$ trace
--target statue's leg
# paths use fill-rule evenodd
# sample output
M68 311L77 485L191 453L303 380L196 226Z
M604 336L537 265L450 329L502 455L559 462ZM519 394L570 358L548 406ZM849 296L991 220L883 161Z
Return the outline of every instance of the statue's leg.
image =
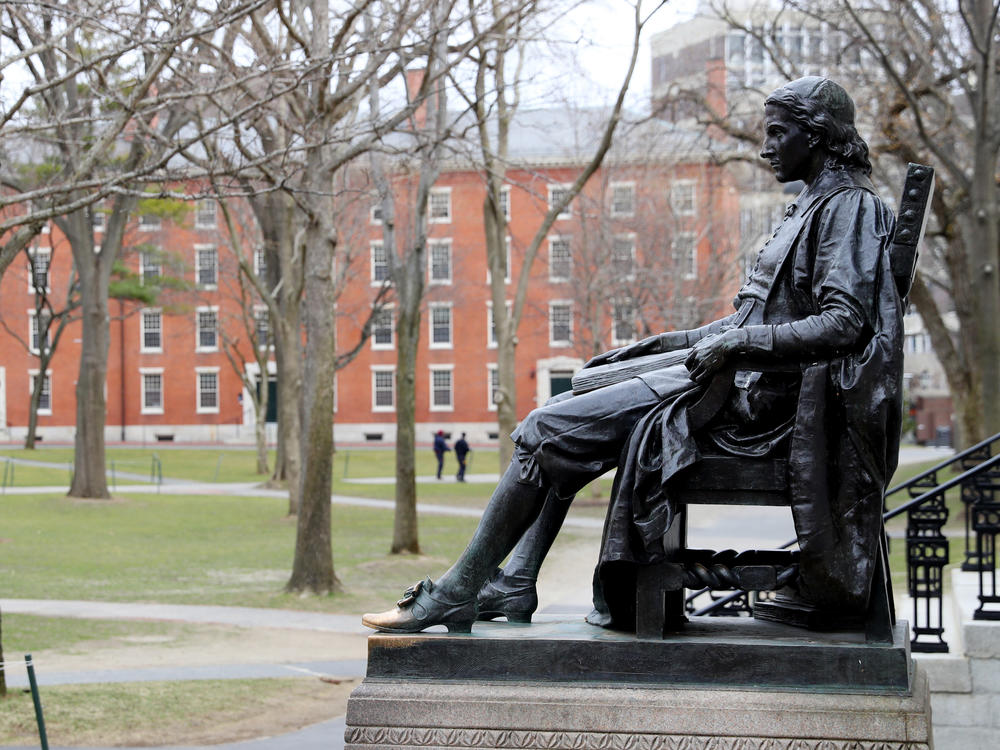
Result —
M638 419L659 402L659 396L640 380L634 379L596 392L562 400L531 411L512 436L517 446L515 456L493 494L469 546L454 565L436 582L426 580L407 593L394 611L362 617L367 626L393 632L415 632L440 623L452 630L468 630L477 613L476 594L537 518L551 488L567 502L578 490L617 464L621 446ZM565 515L565 508L558 515L555 508L538 535L543 543L533 545L526 539L526 563L535 574Z
M417 632L433 625L444 624L451 630L468 632L477 612L476 595L485 580L507 555L538 515L549 488L541 483L521 480L522 466L515 456L500 480L466 549L452 567L435 582L425 580L403 598L395 609L384 613L363 615L362 622L367 626L390 632Z
M479 620L491 620L501 616L512 622L529 623L538 603L535 585L542 564L563 523L573 498L561 498L553 491L549 491L539 516L519 540L505 566L501 569L497 569L480 590L478 597Z

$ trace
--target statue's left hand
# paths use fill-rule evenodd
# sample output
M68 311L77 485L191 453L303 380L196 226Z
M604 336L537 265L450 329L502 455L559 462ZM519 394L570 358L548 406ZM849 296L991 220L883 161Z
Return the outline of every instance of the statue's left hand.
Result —
M692 347L690 353L685 361L685 365L689 371L692 379L699 383L704 383L716 372L722 368L730 357L739 351L742 341L739 329L732 329L720 334L703 338Z

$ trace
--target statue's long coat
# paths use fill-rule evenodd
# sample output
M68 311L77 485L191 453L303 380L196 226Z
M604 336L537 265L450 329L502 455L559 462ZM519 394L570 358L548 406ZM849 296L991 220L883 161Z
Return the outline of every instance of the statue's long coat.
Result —
M883 492L897 465L901 416L902 366L902 310L890 269L887 251L895 221L876 195L866 176L829 168L801 194L768 244L781 257L763 307L763 320L746 327L757 352L800 365L801 381L788 443L792 511L801 553L799 588L806 597L824 607L863 612L868 599L881 527ZM662 539L674 516L669 479L698 460L706 442L692 436L686 411L699 394L682 367L675 366L642 377L664 400L635 426L622 453L605 528L595 586L595 605L610 612L614 626L628 628L634 624L634 566L664 559ZM863 319L856 337L846 346L837 319L846 305ZM694 339L743 322L737 313L690 333ZM769 434L729 452L767 453Z

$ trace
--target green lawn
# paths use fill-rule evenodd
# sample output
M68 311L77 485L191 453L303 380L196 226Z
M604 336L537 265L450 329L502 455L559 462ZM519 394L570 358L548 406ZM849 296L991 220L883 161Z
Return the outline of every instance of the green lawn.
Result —
M0 588L7 597L177 602L321 609L336 612L355 612L396 599L400 584L443 569L462 549L475 524L475 519L426 516L421 519L421 540L425 557L387 555L391 540L392 512L384 510L334 506L333 511L333 547L337 572L348 594L306 600L280 592L291 568L296 520L285 515L286 501L280 498L246 498L226 496L172 496L151 494L112 501L79 501L56 495L9 495L1 499L3 523L0 550Z
M107 501L76 501L57 494L0 496L3 524L0 528L0 591L11 598L50 598L230 604L353 613L389 604L397 597L401 583L441 572L462 551L476 520L422 514L420 535L423 557L387 555L392 531L392 511L334 505L332 530L335 566L345 592L331 597L301 598L282 593L294 552L295 520L287 517L285 499L225 496L161 495L150 492ZM195 479L219 475L219 479L253 481L253 451L163 450L164 476ZM337 452L335 492L392 499L394 486L357 484L341 481L346 469L348 476L392 476L393 452L381 448ZM492 488L491 484L462 484L446 481L418 484L419 502L483 507ZM609 482L602 480L597 498L587 488L571 511L575 514L603 517ZM55 462L69 460L69 449L45 449L33 452L8 451L4 453ZM115 449L115 461L141 463L150 458L154 452L142 449ZM961 502L949 497L952 513L948 529L963 529ZM933 464L901 468L893 485ZM420 473L432 473L433 455L419 455ZM906 519L896 519L890 531L901 534ZM494 460L493 453L481 453L480 461ZM952 558L959 557L958 544L953 544ZM901 554L902 544L896 544L893 556Z

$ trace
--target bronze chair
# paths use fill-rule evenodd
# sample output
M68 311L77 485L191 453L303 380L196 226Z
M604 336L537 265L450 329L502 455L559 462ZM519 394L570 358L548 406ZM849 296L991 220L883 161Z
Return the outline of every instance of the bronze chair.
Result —
M636 585L636 630L639 637L656 638L681 628L686 620L684 608L685 589L775 591L795 577L798 552L794 550L754 550L743 552L687 549L687 506L704 504L725 505L790 506L787 458L760 459L708 454L672 482L671 491L677 506L677 516L663 540L667 561L638 569ZM934 183L934 170L928 166L909 164L894 235L889 249L891 269L901 298L905 301L915 273L918 243L923 234ZM890 642L895 618L889 576L885 533L883 527L864 626L867 641ZM749 363L739 363L714 377L699 400L688 412L693 431L703 426L724 407L737 369L764 369ZM778 619L768 602L757 602L755 616L765 619ZM815 627L805 610L798 625ZM789 616L787 610L780 616L786 622Z

